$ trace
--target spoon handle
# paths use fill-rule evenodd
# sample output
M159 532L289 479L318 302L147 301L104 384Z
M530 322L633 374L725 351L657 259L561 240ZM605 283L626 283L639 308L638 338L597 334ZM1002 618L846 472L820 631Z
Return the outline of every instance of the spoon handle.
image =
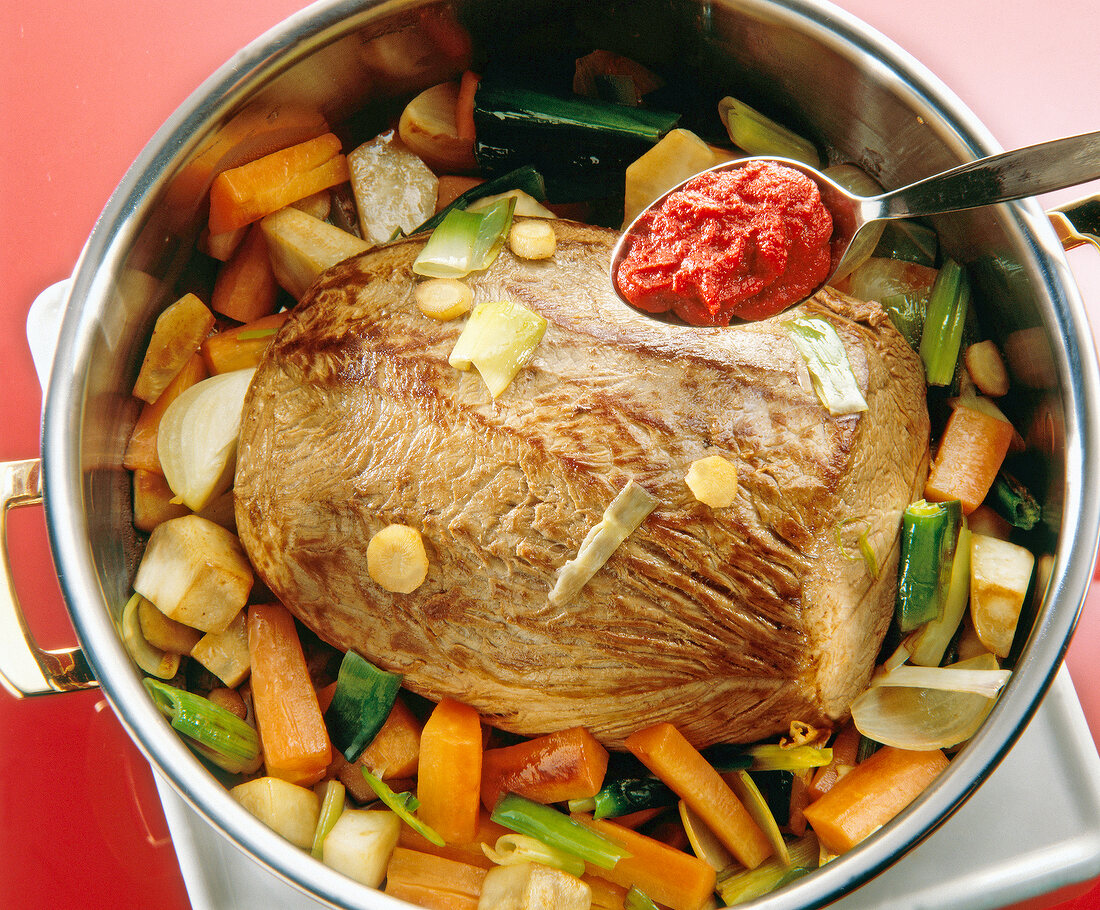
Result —
M1053 191L1100 178L1100 130L1029 146L977 160L878 197L882 210L878 217L889 219L930 215L988 205Z

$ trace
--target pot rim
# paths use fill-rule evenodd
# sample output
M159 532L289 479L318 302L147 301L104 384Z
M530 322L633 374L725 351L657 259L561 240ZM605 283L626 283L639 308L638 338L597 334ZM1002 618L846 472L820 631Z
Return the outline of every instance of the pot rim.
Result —
M112 625L89 542L80 440L85 407L84 386L97 330L109 300L113 280L164 176L197 142L212 119L288 63L348 31L380 6L418 6L413 0L320 0L279 24L242 49L199 86L151 138L108 201L76 265L44 406L42 441L44 499L51 546L63 592L84 651L116 714L153 766L181 797L234 845L295 886L339 907L401 908L408 905L353 882L295 849L238 805L169 728L147 695ZM1045 323L1061 343L1052 349L1061 389L1065 424L1065 485L1062 524L1045 603L1011 680L981 730L922 797L874 837L808 878L744 906L775 909L823 905L873 877L938 827L990 775L1027 724L1053 680L1066 651L1091 577L1100 525L1100 480L1086 468L1100 462L1100 420L1085 419L1100 399L1100 371L1085 311L1057 237L1037 202L1031 200L1007 206L1015 238L1037 264L1050 300L1043 308ZM826 0L741 0L740 7L785 20L831 45L882 65L947 128L961 157L994 154L1001 148L973 113L935 75L889 39Z

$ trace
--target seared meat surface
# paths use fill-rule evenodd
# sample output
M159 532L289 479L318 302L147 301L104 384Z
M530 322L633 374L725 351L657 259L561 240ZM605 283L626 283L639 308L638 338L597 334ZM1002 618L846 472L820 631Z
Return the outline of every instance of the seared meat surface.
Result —
M893 607L901 510L922 490L928 461L928 421L921 365L880 307L825 291L799 309L826 317L840 334L870 410L860 415L831 417L811 388L808 371L777 318L730 328L694 328L663 323L628 308L611 291L607 266L614 232L560 221L558 251L551 260L528 263L504 251L490 269L469 279L477 301L510 298L545 316L550 325L529 363L494 402L477 373L455 371L446 361L465 320L441 324L421 315L413 302L411 265L424 242L413 238L347 261L321 277L271 344L246 400L235 485L239 534L259 574L291 611L324 639L404 675L406 686L435 700L447 694L477 708L493 724L529 735L583 724L612 746L640 727L667 719L695 743L751 741L786 729L791 721L834 722L866 684ZM656 496L660 504L571 603L554 608L547 598L558 571L630 478ZM365 568L370 536L391 522L420 529L431 562L425 583L411 595L390 594L372 583ZM683 480L692 461L716 453L739 468L737 501L715 511L696 501ZM856 545L864 532L879 564L874 578Z

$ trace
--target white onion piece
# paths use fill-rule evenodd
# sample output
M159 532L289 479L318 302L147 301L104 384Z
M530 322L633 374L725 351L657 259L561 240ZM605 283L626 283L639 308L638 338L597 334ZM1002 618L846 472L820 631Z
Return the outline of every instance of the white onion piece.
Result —
M977 730L995 703L995 694L1008 678L1009 671L998 671L996 657L987 653L944 668L901 667L883 676L852 703L851 712L856 727L864 736L884 744L911 750L927 750L952 747L970 738ZM916 685L894 685L890 678L911 684L913 675L911 671L920 671L926 681L942 685L957 683L969 687L976 678L993 680L993 695Z
M177 498L193 511L199 511L232 485L244 398L255 370L250 368L212 376L185 390L164 412L157 439L158 456L168 485Z

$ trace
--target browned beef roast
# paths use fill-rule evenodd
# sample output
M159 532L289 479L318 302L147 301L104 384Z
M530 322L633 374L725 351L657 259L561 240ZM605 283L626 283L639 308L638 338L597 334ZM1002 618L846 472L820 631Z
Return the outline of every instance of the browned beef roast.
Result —
M673 721L695 744L753 740L787 728L792 719L818 722L840 718L867 681L893 606L900 512L923 486L928 456L928 421L920 363L879 307L825 292L800 308L829 318L840 334L870 410L860 416L831 417L812 390L805 366L777 319L731 328L694 328L665 324L626 308L609 289L610 231L560 222L558 253L549 261L527 262L504 251L489 271L469 278L478 301L508 297L545 316L550 326L529 363L495 402L477 374L451 369L447 359L465 319L443 324L420 315L413 302L411 265L423 241L408 240L345 262L321 277L277 336L256 375L246 405L235 480L240 537L262 578L296 615L323 638L404 675L407 687L435 699L447 694L476 707L493 725L528 734L584 724L609 745L654 721ZM556 575L619 490L632 478L661 503L570 604L554 608L547 599ZM365 569L367 541L388 522L421 529L431 564L425 583L410 595L389 594L372 583ZM691 461L717 452L735 463L741 475L736 503L716 511L696 501L683 481ZM865 531L879 568L873 578L856 542Z

